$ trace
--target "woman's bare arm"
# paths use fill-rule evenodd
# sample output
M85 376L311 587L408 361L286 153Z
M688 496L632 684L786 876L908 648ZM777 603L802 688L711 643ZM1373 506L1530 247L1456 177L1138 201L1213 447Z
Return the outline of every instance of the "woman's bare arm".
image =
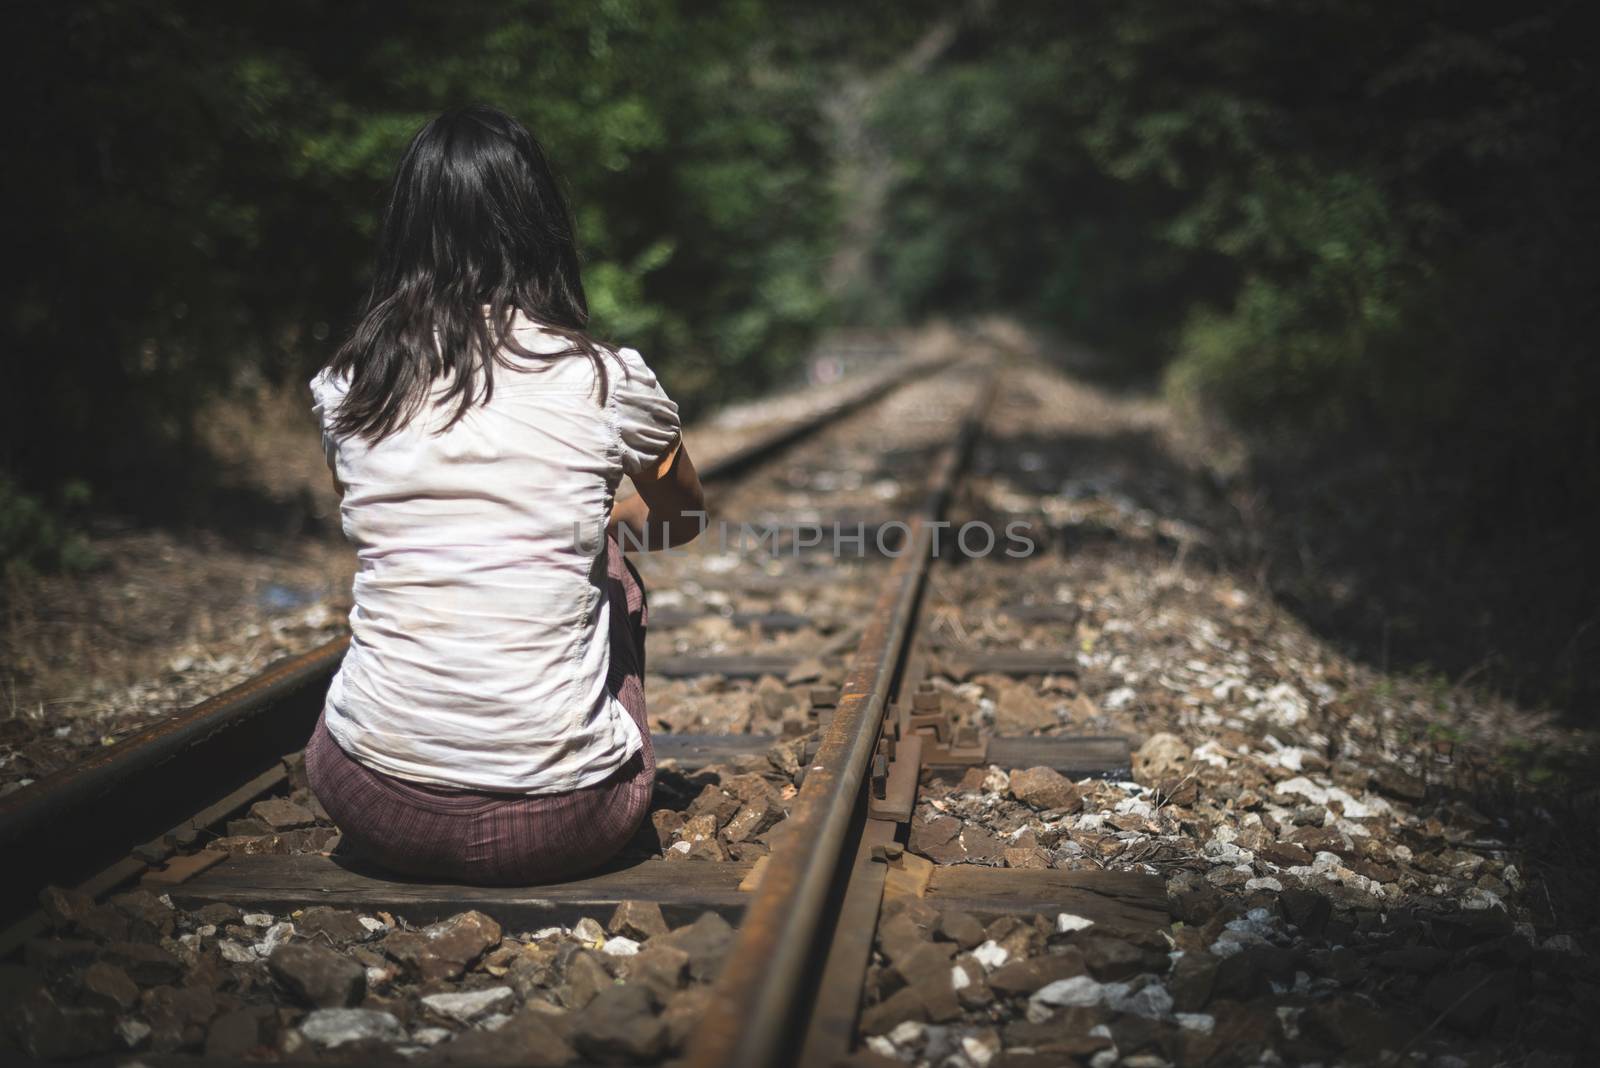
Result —
M704 528L704 491L687 449L680 441L653 469L631 476L638 495L615 502L608 524L608 531L622 539L625 548L641 546L648 550L675 547L693 540ZM629 535L623 540L623 529Z

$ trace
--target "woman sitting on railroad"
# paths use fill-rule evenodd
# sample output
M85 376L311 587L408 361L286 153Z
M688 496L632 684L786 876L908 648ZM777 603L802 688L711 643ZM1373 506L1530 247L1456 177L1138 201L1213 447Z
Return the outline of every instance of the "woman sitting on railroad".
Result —
M604 346L589 336L572 218L539 144L522 125L495 108L472 106L446 112L419 130L400 161L388 202L371 293L353 334L311 384L348 536L358 549L350 647L305 754L310 785L355 853L401 874L487 883L526 883L562 878L603 863L628 842L648 810L655 770L642 689L646 608L639 576L621 554L616 532L654 548L683 543L700 531L701 486L680 435L677 409L636 350ZM639 494L613 505L624 473Z

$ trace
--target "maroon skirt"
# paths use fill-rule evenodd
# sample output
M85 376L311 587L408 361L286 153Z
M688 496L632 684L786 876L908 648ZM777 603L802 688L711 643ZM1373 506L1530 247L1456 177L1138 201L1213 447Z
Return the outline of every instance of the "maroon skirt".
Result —
M455 790L413 783L370 769L343 751L320 720L306 750L306 768L311 789L342 832L343 848L381 867L410 876L486 884L530 884L568 878L599 865L615 855L636 832L650 807L656 764L647 724L643 686L647 600L637 572L623 555L615 539L608 539L607 583L611 617L609 689L635 720L644 743L642 749L608 778L593 785L558 794L530 795Z

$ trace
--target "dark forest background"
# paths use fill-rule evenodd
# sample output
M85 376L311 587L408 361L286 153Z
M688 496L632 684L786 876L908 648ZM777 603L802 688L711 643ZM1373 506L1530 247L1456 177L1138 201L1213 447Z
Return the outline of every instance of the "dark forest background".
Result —
M1385 660L1487 682L1535 702L1588 713L1600 649L1600 592L1594 546L1600 487L1596 297L1597 169L1594 27L1584 4L1348 0L911 3L458 0L453 3L85 0L7 4L10 147L5 168L4 386L0 388L0 556L10 572L93 566L79 532L99 514L166 515L206 483L194 420L214 399L306 379L340 340L360 292L387 173L410 132L443 105L484 99L518 114L547 143L576 201L596 330L647 352L692 411L790 378L820 330L1004 311L1096 352L1098 372L1121 388L1164 388L1183 408L1226 423L1249 447L1243 464L1215 472L1219 490L1249 502L1252 562L1287 606Z

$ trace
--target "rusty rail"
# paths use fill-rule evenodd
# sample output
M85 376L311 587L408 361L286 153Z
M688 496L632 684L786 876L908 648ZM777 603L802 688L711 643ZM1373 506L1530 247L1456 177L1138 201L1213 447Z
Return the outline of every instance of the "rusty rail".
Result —
M33 909L38 891L48 884L76 884L126 856L130 848L159 837L305 743L320 712L328 685L342 661L349 639L340 637L308 652L274 663L254 678L137 733L116 746L91 753L78 762L0 800L0 860L9 874L0 884L0 922L15 918ZM702 467L702 482L726 485L820 430L880 400L907 383L944 369L960 359L959 353L901 362L822 410L771 431Z
M686 1063L693 1068L739 1068L780 1065L792 1060L815 972L825 913L838 888L840 872L861 834L866 812L862 793L898 671L912 635L932 554L933 523L944 510L997 388L994 369L989 368L955 438L941 452L928 479L928 490L868 622L816 756L808 766L781 845L772 853L716 987L717 1011L707 1016L688 1049Z

